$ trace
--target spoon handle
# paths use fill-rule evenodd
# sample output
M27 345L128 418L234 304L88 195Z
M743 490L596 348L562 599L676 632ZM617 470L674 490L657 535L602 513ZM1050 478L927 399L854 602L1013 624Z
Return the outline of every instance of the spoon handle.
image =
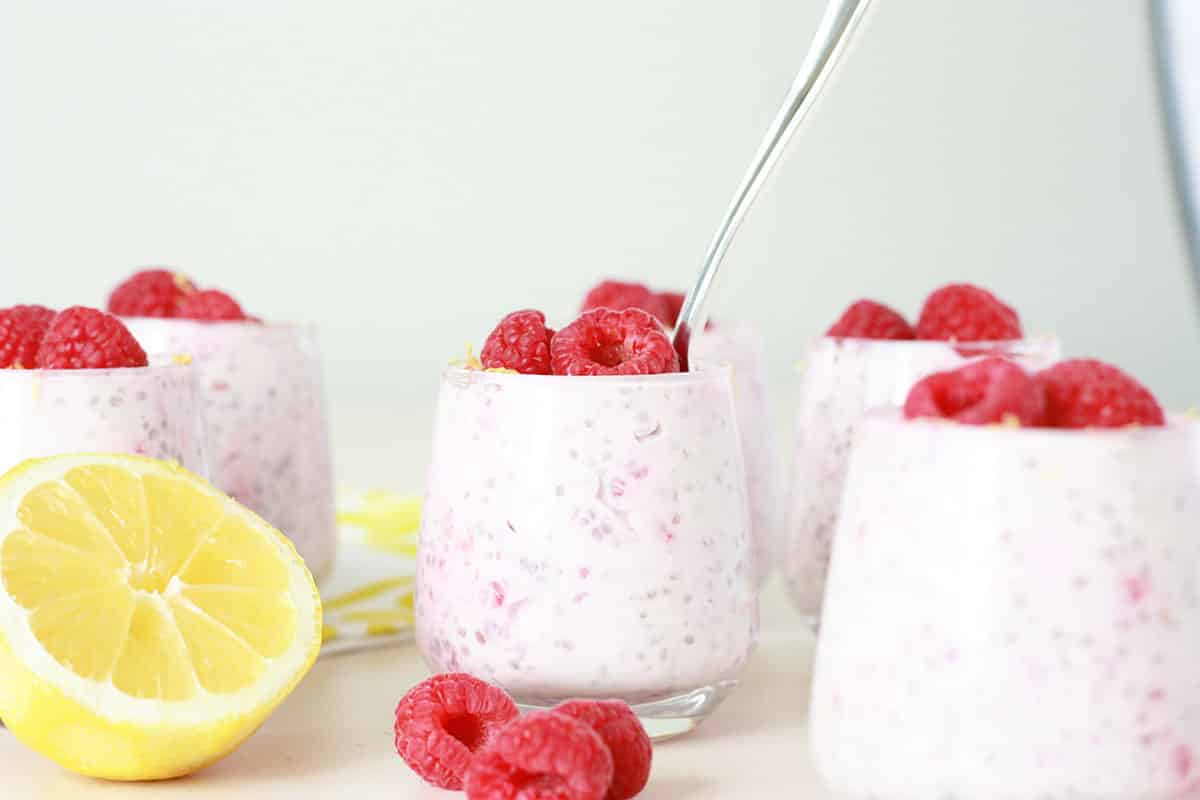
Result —
M708 249L698 280L685 299L673 337L673 344L679 355L681 370L687 371L692 330L704 323L705 300L718 269L740 224L795 129L810 109L834 64L845 48L850 33L860 20L870 0L830 0L798 75L735 194Z

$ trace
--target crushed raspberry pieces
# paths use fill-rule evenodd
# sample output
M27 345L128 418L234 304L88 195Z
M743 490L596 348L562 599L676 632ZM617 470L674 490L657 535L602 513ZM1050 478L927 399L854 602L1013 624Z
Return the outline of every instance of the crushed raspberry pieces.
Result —
M210 289L194 292L182 301L175 316L181 318L205 321L246 321L247 317L239 303L228 294L219 290Z
M551 341L551 365L555 375L613 375L658 374L680 371L678 356L664 330L655 318L641 309L629 308L620 311L598 308L584 313L575 321L558 332Z
M54 317L41 342L36 357L36 367L47 369L86 369L140 367L147 366L148 362L145 352L125 326L117 317L96 309L77 306L62 311Z
M466 791L468 800L604 800L613 781L614 767L613 757L600 735L584 722L556 712L536 711L511 722L473 762L467 772Z
M987 290L968 284L950 284L934 291L926 300L915 329L917 338L964 342L1016 340L1023 337L1022 328L1017 313Z
M874 339L881 340L910 340L915 338L915 330L900 313L885 305L868 299L862 299L852 304L825 334L830 337Z
M494 741L505 726L519 715L518 709L510 697L500 689L464 673L447 673L434 676L412 688L400 701L395 711L394 742L398 754L425 781L440 788L462 790L468 770L480 751Z
M670 301L662 295L654 292L645 285L637 283L608 280L597 285L588 292L581 307L581 312L599 308L606 308L617 311L632 308L636 308L646 311L665 324L670 325L675 323L671 314Z
M626 800L640 793L649 780L652 758L652 743L643 726L626 702L618 700L570 700L554 708L554 713L564 714L585 723L598 733L613 756L614 774L612 783L605 800Z
M1036 426L1044 423L1044 403L1041 391L1019 365L998 357L990 357L954 370L936 373L921 380L911 389L904 405L905 418L941 418L974 425L1014 422L1024 426Z
M487 338L480 354L482 367L492 369L511 369L524 374L551 374L550 343L555 331L546 327L544 313L534 310L524 310L511 313L504 317Z
M1094 427L1111 428L1132 425L1161 426L1166 423L1162 408L1152 393L1136 380L1116 367L1094 359L1076 359L1061 362L1036 374L1033 379L1045 396L1046 422L1049 426L1061 428L1083 428Z
M108 311L116 315L135 317L174 317L185 299L195 291L195 287L187 277L167 269L155 268L139 271L117 286L110 295L108 301Z
M0 310L0 368L16 368L31 369L35 367L37 352L55 314L53 310L37 305L19 305Z

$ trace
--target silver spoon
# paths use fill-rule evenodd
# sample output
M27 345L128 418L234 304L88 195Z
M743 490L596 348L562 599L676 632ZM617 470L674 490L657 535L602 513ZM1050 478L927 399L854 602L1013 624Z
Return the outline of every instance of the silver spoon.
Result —
M706 298L717 271L740 224L788 141L800 122L811 108L832 67L844 50L850 34L862 17L871 0L830 0L798 75L758 150L711 242L697 282L685 298L673 336L673 344L679 355L681 370L687 371L692 331L703 326Z

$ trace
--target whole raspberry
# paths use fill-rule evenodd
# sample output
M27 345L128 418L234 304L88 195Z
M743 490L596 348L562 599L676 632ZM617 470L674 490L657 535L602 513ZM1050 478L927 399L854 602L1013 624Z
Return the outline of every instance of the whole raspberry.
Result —
M139 271L115 288L108 298L108 311L116 315L135 317L174 317L186 297L195 291L195 287L187 277L179 273L160 268Z
M76 306L64 310L54 317L39 347L36 359L36 367L46 369L87 369L141 367L147 366L148 362L145 352L125 326L117 317L96 309Z
M1022 328L1017 313L987 290L968 284L950 284L934 291L926 300L916 326L916 338L965 342L1014 340L1023 337Z
M953 370L930 375L918 382L910 391L904 406L904 416L909 419L925 417L950 419L960 423L978 425L1005 422L1013 418L1023 426L1035 426L1043 424L1044 408L1042 393L1022 368L1011 361L996 357L990 357Z
M446 673L433 676L412 688L396 706L394 728L396 750L413 771L429 783L440 788L457 790L463 787L468 768L480 750L493 741L502 729L520 713L510 697L500 689L464 673Z
M623 310L629 308L639 308L651 314L665 324L671 325L675 322L670 312L669 301L642 284L610 280L602 282L588 291L580 311L586 311L598 308L606 308L614 310Z
M889 307L868 299L855 301L828 330L825 336L834 337L888 340L910 340L915 338L915 333L912 327L902 315Z
M1160 426L1165 424L1164 412L1153 394L1138 381L1114 366L1092 359L1065 360L1034 375L1034 380L1044 394L1046 407L1046 425L1059 428L1120 427L1131 425Z
M481 362L485 368L504 368L527 374L551 374L550 342L555 332L546 327L544 313L534 310L524 310L511 313L504 317L487 338L480 354Z
M510 723L474 761L467 773L466 790L468 800L603 800L611 785L614 773L613 758L600 736L585 723L556 712L539 711L530 713Z
M662 327L654 317L641 309L629 308L620 311L601 308L585 312L576 320L558 332L551 341L551 361L554 375L621 375L677 372L679 368L678 356Z
M685 299L685 294L677 292L661 292L657 294L664 306L667 315L661 320L669 327L673 327L677 324Z
M36 355L41 342L55 314L53 310L37 305L18 305L5 309L0 309L0 368L15 367L29 369L36 367Z
M179 306L176 315L180 318L207 321L245 321L247 317L240 305L228 294L220 290L210 289L195 292L186 297Z
M585 723L598 733L613 757L614 771L613 781L605 800L624 800L635 797L647 784L650 773L652 757L651 741L643 726L626 702L618 700L570 700L553 709L554 713L565 714Z

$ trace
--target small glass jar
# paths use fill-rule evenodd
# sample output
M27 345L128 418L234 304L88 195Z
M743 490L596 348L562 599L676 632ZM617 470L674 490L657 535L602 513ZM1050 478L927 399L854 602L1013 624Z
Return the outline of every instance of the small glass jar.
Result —
M442 376L427 497L422 518L415 601L417 642L429 666L438 671L465 671L504 687L524 707L549 707L570 697L621 698L630 703L656 739L691 731L732 689L757 639L758 611L745 477L728 369L662 375L597 377L536 376L450 369Z
M314 329L297 325L242 322L206 322L176 319L126 318L125 323L147 352L188 355L197 366L206 426L206 449L213 484L259 514L291 539L317 580L327 577L333 566L336 552L334 479L321 363Z
M856 427L864 412L875 407L902 406L912 385L931 373L955 368L987 356L1004 356L1032 371L1046 367L1060 359L1059 343L1053 337L994 343L955 343L940 341L908 341L823 337L810 346L804 359L795 420L788 513L782 549L781 567L792 602L814 629L818 627L831 547Z
M1175 418L1165 427L1075 430L1025 429L905 420L895 411L870 413L862 424L852 459L835 544L815 668L810 734L819 769L831 786L848 797L911 800L946 797L998 800L1052 798L1164 800L1191 795L1200 784L1200 685L1195 676L1200 645L1200 536L1200 423Z
M768 378L763 337L756 327L747 322L723 320L709 325L695 340L693 360L700 366L727 366L731 371L734 401L746 472L756 579L760 589L770 575L779 556L781 519L779 497L780 486L775 437L772 432L768 392Z
M207 475L202 404L198 394L194 368L156 359L147 367L72 370L0 369L0 474L27 459L72 453L127 453L174 461L199 475Z

